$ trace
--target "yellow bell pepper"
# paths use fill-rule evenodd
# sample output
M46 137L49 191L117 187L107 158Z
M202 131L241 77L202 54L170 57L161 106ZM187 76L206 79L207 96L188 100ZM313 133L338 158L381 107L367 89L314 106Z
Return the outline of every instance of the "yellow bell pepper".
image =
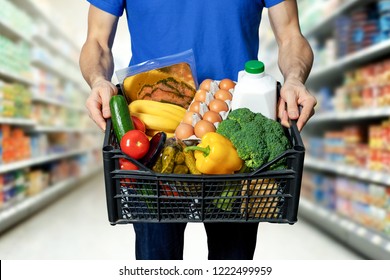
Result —
M204 174L232 174L236 171L240 170L243 164L243 160L241 160L235 148L229 139L215 132L208 132L201 138L201 142L196 146L190 146L185 148L185 151L194 150L194 154L196 161L196 166L199 171Z

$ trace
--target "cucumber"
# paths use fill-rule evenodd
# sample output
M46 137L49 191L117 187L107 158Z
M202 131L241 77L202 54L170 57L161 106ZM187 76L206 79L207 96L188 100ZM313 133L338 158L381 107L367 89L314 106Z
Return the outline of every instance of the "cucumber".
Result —
M117 138L119 143L125 133L129 131L134 129L134 127L130 114L127 102L123 95L115 95L111 97L110 102L111 119L112 121L114 132Z

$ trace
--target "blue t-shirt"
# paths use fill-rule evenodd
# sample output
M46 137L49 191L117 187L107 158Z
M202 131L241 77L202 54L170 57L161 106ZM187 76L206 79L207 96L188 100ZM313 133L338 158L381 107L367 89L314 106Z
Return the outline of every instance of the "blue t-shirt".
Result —
M198 81L200 82L207 78L218 79L229 78L233 80L237 80L238 71L243 69L246 60L257 59L259 44L259 36L258 32L263 7L270 7L279 3L284 0L156 0L87 0L93 5L102 10L119 17L126 11L131 40L132 57L129 65L134 65L148 60L175 54L191 49L194 51Z

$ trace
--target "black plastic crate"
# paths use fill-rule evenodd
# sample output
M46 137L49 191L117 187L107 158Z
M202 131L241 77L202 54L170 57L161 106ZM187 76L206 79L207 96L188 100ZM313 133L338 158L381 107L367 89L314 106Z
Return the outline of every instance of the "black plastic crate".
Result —
M286 135L292 144L292 148L286 151L273 160L253 172L228 175L163 174L154 172L137 161L130 158L121 152L109 118L107 125L103 147L104 172L108 215L109 221L112 225L141 222L266 222L294 224L297 220L301 184L305 149L295 122L291 122L291 127L285 130ZM138 166L139 170L133 171L119 169L119 158L126 158ZM270 166L280 160L286 160L287 169L281 170L269 170Z
M277 158L251 173L227 175L218 175L164 174L156 173L138 162L124 155L119 148L111 126L112 121L108 120L103 150L105 185L109 220L112 225L139 222L258 222L295 223L297 219L304 155L304 147L298 130L294 122L287 132L294 148L286 151ZM120 170L118 159L123 157L131 161L141 169L136 171ZM286 159L288 168L284 170L271 171L267 168L280 159Z

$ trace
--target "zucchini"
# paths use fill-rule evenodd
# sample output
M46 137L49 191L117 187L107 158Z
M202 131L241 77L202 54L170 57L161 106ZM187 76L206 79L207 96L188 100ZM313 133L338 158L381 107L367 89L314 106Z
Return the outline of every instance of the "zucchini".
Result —
M111 119L112 121L114 132L117 138L119 143L125 133L129 131L134 129L134 125L131 118L127 102L123 95L115 95L111 97L110 102Z

